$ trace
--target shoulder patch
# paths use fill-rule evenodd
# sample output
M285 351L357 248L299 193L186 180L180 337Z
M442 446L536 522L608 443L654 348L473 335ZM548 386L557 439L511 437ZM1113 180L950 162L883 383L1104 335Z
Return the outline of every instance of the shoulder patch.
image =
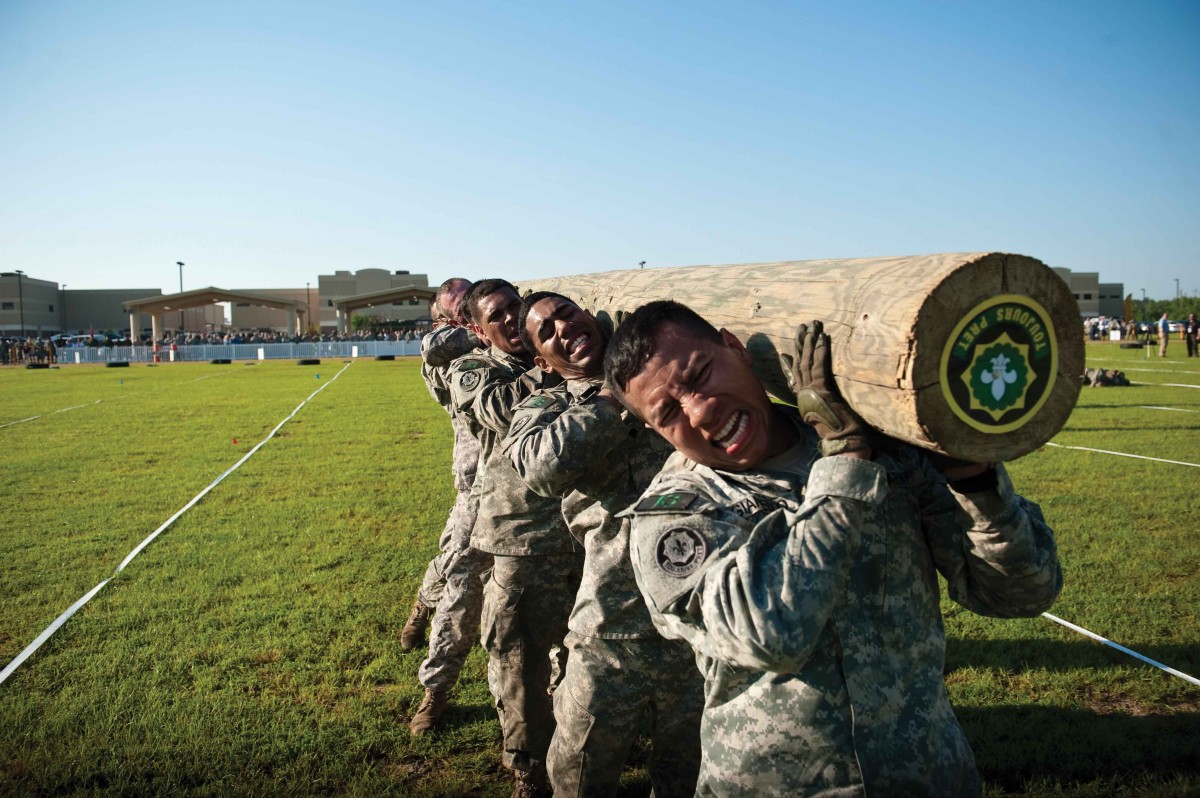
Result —
M538 408L544 407L548 405L553 401L550 397L543 395L535 395L520 405L521 407Z
M459 362L459 368L463 370L471 370L479 368L483 365L482 361L473 358L471 359L463 360Z
M466 391L472 391L478 386L481 380L481 375L476 371L469 371L461 375L459 382L462 389Z
M518 433L528 425L533 419L533 415L521 415L515 419L509 430L510 435Z
M652 496L648 496L640 501L634 508L635 512L640 513L669 512L677 512L686 510L698 498L698 494L691 492L673 492Z
M696 531L688 528L681 527L670 529L662 533L656 542L654 554L657 565L668 576L679 578L685 577L697 570L707 557L708 551L704 537Z

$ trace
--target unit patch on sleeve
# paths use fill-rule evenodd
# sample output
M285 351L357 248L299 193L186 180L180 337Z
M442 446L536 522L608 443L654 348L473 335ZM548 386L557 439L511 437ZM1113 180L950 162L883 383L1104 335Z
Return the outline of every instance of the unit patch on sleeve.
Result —
M462 389L466 391L472 391L480 384L481 377L478 371L469 371L461 375L459 383Z
M658 539L655 549L655 558L660 569L670 576L678 578L684 577L694 572L703 562L707 555L707 547L704 539L697 531L686 528L672 528L663 533Z
M636 513L673 512L685 511L698 498L698 494L691 492L673 492L644 498L634 508Z

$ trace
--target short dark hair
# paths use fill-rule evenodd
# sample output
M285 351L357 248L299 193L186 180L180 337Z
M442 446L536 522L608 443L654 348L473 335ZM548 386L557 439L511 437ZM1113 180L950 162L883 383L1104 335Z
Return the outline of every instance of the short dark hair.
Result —
M512 290L516 293L516 288L509 282L501 278L489 278L475 283L467 292L463 300L464 315L469 322L479 325L481 321L476 318L478 302L485 297L506 288Z
M560 298L578 307L577 303L565 296L556 292L548 291L538 291L530 294L522 299L518 320L520 338L526 350L532 354L537 354L533 340L528 333L526 323L528 314L533 305L544 299L551 298Z
M460 285L464 283L470 288L472 284L470 280L460 277L453 277L442 282L436 291L433 299L431 302L431 315L438 314L433 318L436 321L437 316L446 315L447 309L443 303L451 294L455 292Z
M606 383L618 398L624 401L624 392L630 380L639 374L655 352L655 339L663 324L670 323L682 328L699 339L721 344L725 341L718 330L710 323L686 305L670 300L659 300L641 306L619 324L609 342L604 361Z

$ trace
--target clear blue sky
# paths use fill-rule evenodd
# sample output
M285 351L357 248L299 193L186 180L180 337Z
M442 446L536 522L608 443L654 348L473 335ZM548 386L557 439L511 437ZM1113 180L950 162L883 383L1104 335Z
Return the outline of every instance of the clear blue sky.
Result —
M1200 2L686 3L215 2L4 0L0 3L0 266L72 287L178 287L177 261L185 261L184 287L297 287L335 269L386 268L425 272L434 283L450 276L523 278L652 266L993 250L1016 251L1163 298L1200 289Z

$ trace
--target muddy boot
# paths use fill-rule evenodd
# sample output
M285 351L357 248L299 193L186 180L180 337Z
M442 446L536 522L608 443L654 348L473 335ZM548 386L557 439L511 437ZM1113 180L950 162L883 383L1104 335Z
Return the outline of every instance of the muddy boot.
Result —
M449 704L448 691L437 691L427 688L425 697L421 703L410 723L410 731L413 736L419 736L436 728L439 718Z
M425 632L432 614L432 610L421 602L418 597L414 602L410 615L400 634L401 648L405 651L411 650L424 643Z
M515 783L511 798L551 798L552 790L548 782L545 768L541 767L534 771L528 772L514 769Z

